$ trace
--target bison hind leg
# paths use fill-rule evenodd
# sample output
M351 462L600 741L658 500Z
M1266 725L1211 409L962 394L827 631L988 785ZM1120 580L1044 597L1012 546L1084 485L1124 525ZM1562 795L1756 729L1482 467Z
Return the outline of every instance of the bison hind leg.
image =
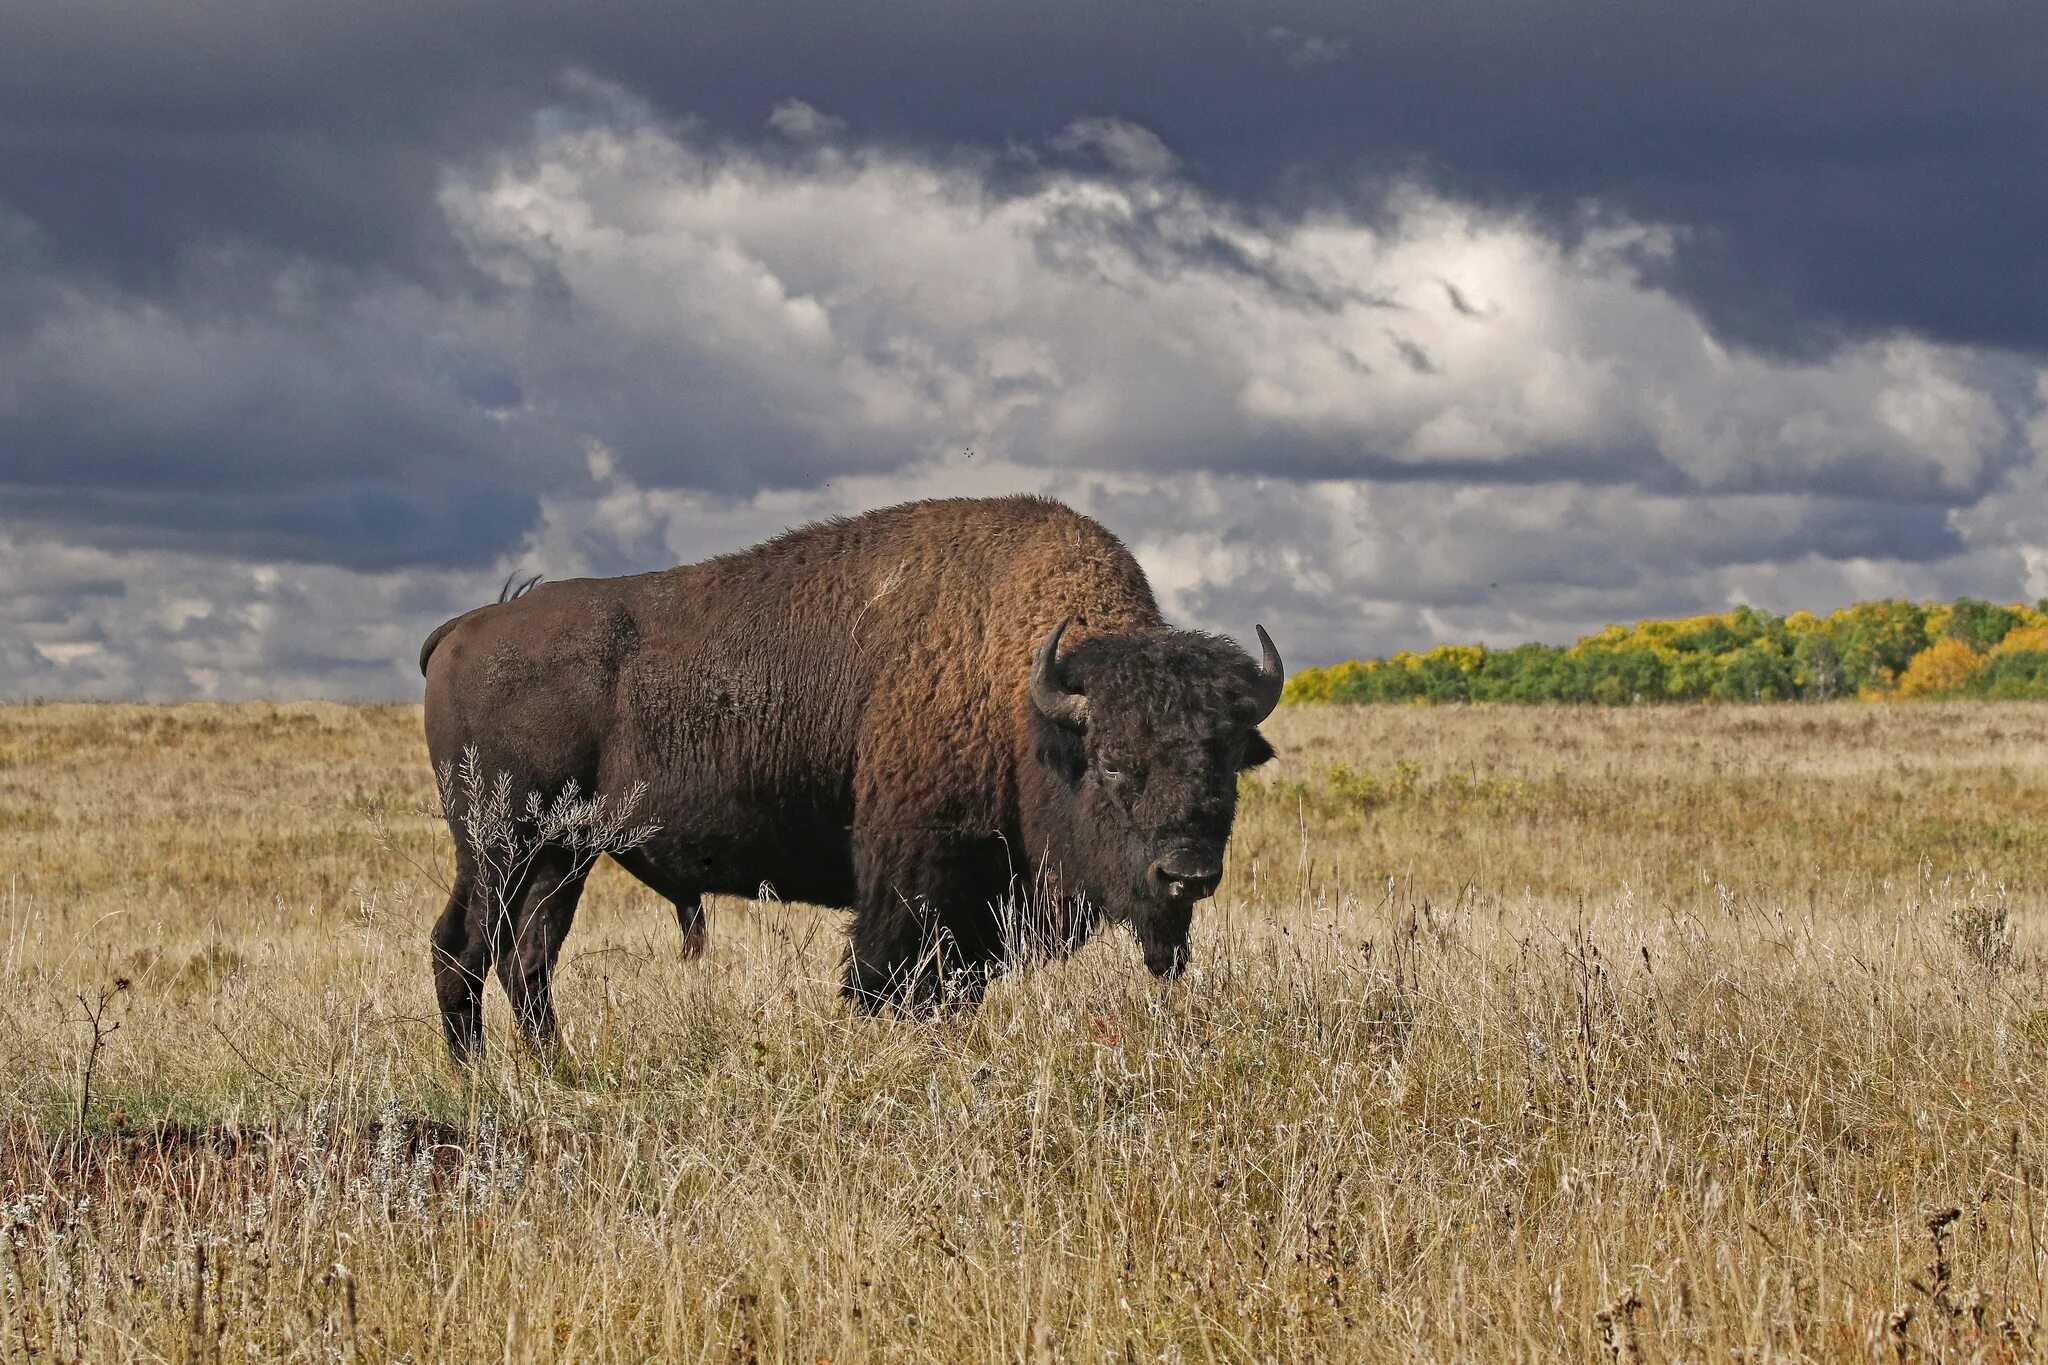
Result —
M701 883L696 876L678 873L673 865L694 860L675 855L660 856L659 846L648 846L612 858L619 866L672 905L682 937L681 956L686 960L698 960L706 950L708 939L708 915L703 903Z
M498 973L521 1032L536 1050L550 1050L558 1040L559 1030L553 1004L552 983L558 956L572 925L589 868L587 859L570 850L550 848L537 856L515 899L513 942L497 961Z
M482 1048L482 996L492 954L490 937L479 913L474 873L468 867L458 867L455 885L431 935L433 982L449 1055L459 1064L468 1063Z

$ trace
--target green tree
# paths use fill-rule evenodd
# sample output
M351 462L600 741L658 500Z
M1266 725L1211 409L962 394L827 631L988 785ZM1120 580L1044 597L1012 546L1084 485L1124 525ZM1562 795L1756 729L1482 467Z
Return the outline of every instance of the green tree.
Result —
M1926 609L1916 604L1895 599L1858 604L1830 617L1827 625L1839 651L1842 689L1852 693L1871 687L1887 687L1909 666L1912 658L1927 646Z
M1719 656L1716 661L1716 673L1709 696L1716 701L1739 702L1783 700L1794 696L1792 661L1778 642L1765 636L1759 636L1740 648Z
M1993 656L1986 661L1973 678L1971 689L1974 695L2000 700L2048 699L2048 651L2022 650Z
M2021 613L2010 608L1970 598L1962 598L1954 602L1942 631L1943 637L1958 639L1980 654L1989 654L2011 629L2025 623Z
M1841 684L1841 661L1833 637L1821 630L1815 630L1798 636L1793 653L1793 679L1798 695L1814 702L1834 699Z

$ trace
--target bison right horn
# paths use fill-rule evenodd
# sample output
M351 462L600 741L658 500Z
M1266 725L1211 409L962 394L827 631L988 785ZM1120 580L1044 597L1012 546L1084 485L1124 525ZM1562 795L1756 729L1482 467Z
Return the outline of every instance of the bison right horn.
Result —
M1262 625L1257 625L1255 629L1262 648L1262 658L1256 700L1259 712L1254 724L1262 723L1278 705L1284 688L1285 672L1279 653Z
M1035 709L1051 721L1075 729L1081 729L1087 720L1088 702L1084 695L1068 690L1060 679L1057 659L1059 644L1069 618L1063 618L1052 629L1036 652L1032 668L1030 694Z

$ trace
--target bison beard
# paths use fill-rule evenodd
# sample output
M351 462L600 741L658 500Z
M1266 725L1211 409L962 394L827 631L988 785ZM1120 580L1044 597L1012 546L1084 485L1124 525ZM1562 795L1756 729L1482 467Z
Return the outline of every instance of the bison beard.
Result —
M1172 978L1186 965L1192 906L1215 891L1235 811L1237 773L1273 756L1256 727L1278 702L1282 664L1262 628L1258 664L1227 640L1166 627L1136 560L1104 527L1051 500L1008 498L921 502L801 528L748 551L676 569L616 579L552 582L445 623L422 648L428 745L436 765L473 762L548 802L569 787L605 796L647 786L636 816L660 828L615 860L674 904L689 946L702 945L705 894L752 895L766 882L787 898L853 908L843 991L861 1008L915 1011L976 1001L992 975L1021 957L1072 951L1100 918L1130 925L1152 973ZM489 865L466 846L460 792L447 811L458 851L454 889L433 933L434 979L448 1045L459 1060L480 1048L483 982L494 962L525 1036L540 1046L555 1040L550 980L589 866L571 850L542 849L513 886L487 887Z

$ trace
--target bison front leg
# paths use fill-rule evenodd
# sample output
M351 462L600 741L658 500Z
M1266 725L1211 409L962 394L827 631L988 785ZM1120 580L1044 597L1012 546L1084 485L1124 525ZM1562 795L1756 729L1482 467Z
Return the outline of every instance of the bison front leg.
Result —
M681 956L688 961L694 961L702 957L707 945L708 931L707 915L699 895L673 901L682 937Z
M890 1008L915 1007L914 1002L937 982L939 945L926 931L926 908L920 903L902 901L898 903L865 904L857 909L851 930L842 993L856 1008L874 1014Z
M980 1002L990 979L1002 970L1006 955L996 908L1005 887L1000 865L984 847L926 849L913 842L877 841L856 848L861 890L852 925L842 994L858 1008L871 1013L891 1009L919 1017L946 1008L971 1008Z

